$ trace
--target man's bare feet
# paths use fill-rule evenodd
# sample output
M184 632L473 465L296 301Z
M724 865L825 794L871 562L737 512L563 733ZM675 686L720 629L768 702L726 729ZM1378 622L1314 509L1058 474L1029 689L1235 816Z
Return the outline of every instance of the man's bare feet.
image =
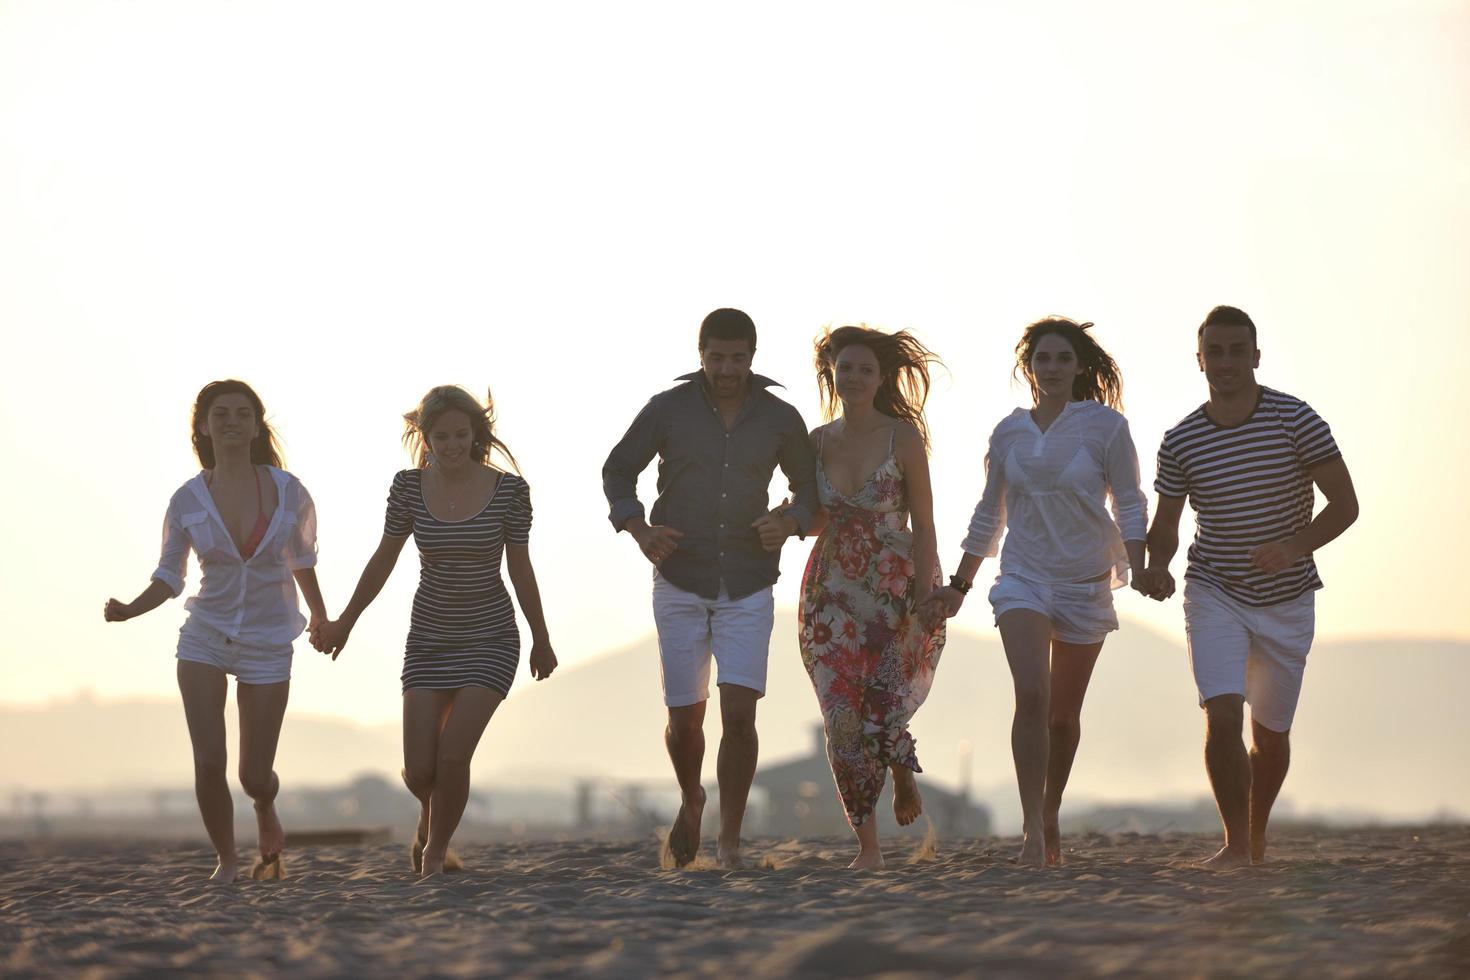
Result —
M886 866L881 850L860 850L859 854L848 867L852 870L882 870Z
M1043 838L1046 866L1053 867L1059 867L1065 865L1062 849L1058 816L1043 817Z
M1024 832L1022 848L1016 860L1017 865L1031 867L1045 867L1045 857L1043 841L1044 834L1038 828Z
M219 859L217 867L209 879L212 882L223 884L233 883L238 878L238 865L232 854L228 862L223 858Z
M738 844L732 847L717 843L716 852L716 860L720 867L726 870L742 870L745 866L740 848Z
M1238 848L1233 849L1228 845L1223 847L1213 856L1200 862L1199 866L1204 869L1214 871L1222 871L1231 870L1250 866L1251 860L1248 851Z
M923 812L922 800L913 771L905 766L895 765L891 767L894 789L893 806L896 819L900 826L909 826Z
M666 841L670 855L676 867L683 867L693 861L700 847L700 828L706 797L704 790L700 787L696 798L683 800L671 827Z

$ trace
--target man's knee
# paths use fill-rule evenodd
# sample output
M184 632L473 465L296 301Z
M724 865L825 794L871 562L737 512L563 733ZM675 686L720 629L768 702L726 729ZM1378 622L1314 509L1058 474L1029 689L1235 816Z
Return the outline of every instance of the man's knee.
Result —
M727 684L721 686L721 718L724 733L740 737L755 735L757 703L760 693L752 689Z
M686 741L701 737L703 732L704 710L704 702L694 705L670 708L667 729L669 737L677 741Z
M1240 733L1244 717L1244 698L1237 694L1227 694L1208 699L1204 704L1208 729L1213 732L1229 732Z
M1265 727L1258 722L1252 721L1252 753L1267 757L1276 758L1289 755L1290 749L1290 730L1278 732Z

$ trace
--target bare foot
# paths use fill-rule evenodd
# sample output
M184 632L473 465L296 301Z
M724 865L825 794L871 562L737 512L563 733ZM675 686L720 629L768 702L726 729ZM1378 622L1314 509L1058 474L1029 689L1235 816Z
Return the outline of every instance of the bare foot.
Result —
M464 866L460 858L452 848L446 849L443 864L443 870L447 873L458 873L464 871Z
M693 861L698 852L700 844L700 827L707 794L700 787L697 798L684 800L670 829L666 843L676 867L683 867Z
M238 878L238 866L232 855L230 860L220 859L216 869L208 880L222 884L231 884Z
M922 800L913 771L905 766L895 765L891 768L894 789L893 806L896 819L901 826L909 826L923 812Z
M262 861L269 863L278 858L284 848L285 834L272 802L264 805L255 804L258 827L259 850Z
M410 857L412 870L416 873L422 873L423 862L424 840L420 832L416 830L415 835L411 843L410 850Z
M1024 832L1022 848L1016 860L1018 866L1041 867L1045 866L1045 856L1043 842L1044 834L1033 831Z
M729 847L717 843L716 854L716 862L723 868L727 870L742 870L745 866L739 846Z
M1267 842L1263 834L1258 838L1253 836L1250 849L1251 855L1251 864L1256 865L1266 864L1266 854Z
M432 843L427 843L424 848L422 854L421 877L428 877L446 872L446 851L434 847Z
M1249 866L1250 862L1250 855L1242 849L1233 849L1228 845L1223 847L1213 856L1200 862L1199 866L1205 870L1218 871L1227 871Z
M860 850L859 856L847 867L852 870L882 870L886 866L881 850Z
M1058 817L1054 816L1043 819L1043 840L1046 866L1053 867L1059 867L1064 865L1065 861L1062 850L1060 830Z

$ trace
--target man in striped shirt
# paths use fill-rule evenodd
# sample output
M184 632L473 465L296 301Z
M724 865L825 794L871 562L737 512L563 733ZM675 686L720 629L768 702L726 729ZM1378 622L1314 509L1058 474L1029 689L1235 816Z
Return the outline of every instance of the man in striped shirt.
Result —
M1351 477L1326 423L1301 399L1257 384L1254 373L1260 359L1254 322L1240 309L1218 305L1199 327L1197 360L1209 387L1209 400L1167 432L1159 449L1155 488L1159 498L1148 537L1149 562L1139 589L1162 602L1175 591L1168 566L1178 547L1178 524L1186 498L1196 513L1197 532L1188 552L1184 607L1190 659L1206 721L1206 767L1224 827L1225 845L1203 865L1216 870L1264 861L1269 814L1289 767L1289 734L1314 629L1314 592L1322 586L1312 555L1356 521L1358 508ZM1251 705L1252 748L1247 754L1242 737L1245 702ZM1328 502L1314 518L1314 484Z

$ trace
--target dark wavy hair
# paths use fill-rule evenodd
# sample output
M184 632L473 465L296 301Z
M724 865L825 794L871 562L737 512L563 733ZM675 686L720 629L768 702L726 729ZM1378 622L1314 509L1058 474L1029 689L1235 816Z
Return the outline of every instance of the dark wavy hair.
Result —
M874 400L874 407L885 415L910 422L917 428L927 452L931 441L923 410L931 385L929 366L933 364L943 367L943 362L906 330L888 333L862 325L825 328L815 343L815 363L824 419L829 422L835 417L840 403L835 386L835 368L838 355L848 346L861 345L870 349L878 360L881 379Z
M1067 341L1075 353L1081 370L1073 383L1072 400L1095 400L1120 412L1123 408L1123 383L1120 370L1113 359L1089 333L1094 324L1090 322L1080 323L1064 317L1054 316L1039 320L1028 325L1016 347L1016 364L1012 377L1025 378L1034 399L1040 395L1029 363L1037 344L1044 336L1058 335Z
M276 434L267 419L263 403L255 391L245 382L233 378L211 382L203 387L197 395L191 415L191 435L193 448L204 469L213 469L216 461L212 438L202 429L213 401L220 396L228 394L242 394L249 400L254 411L259 431L250 446L250 459L253 464L267 464L283 469L283 459Z
M488 464L491 452L499 452L516 473L520 473L518 464L507 446L494 435L495 414L493 397L487 389L486 403L482 405L467 389L456 385L441 385L431 389L414 409L404 414L405 428L402 440L420 468L427 467L431 454L427 437L436 421L447 411L459 410L469 418L473 433L472 456L477 462Z

